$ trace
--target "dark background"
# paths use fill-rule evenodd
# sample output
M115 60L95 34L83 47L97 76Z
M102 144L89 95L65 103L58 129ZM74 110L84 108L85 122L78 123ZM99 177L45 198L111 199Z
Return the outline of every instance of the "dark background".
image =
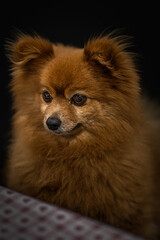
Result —
M5 155L7 142L8 142L11 118L11 98L8 89L8 84L10 80L9 69L9 63L5 55L5 42L9 39L14 39L16 30L17 29L31 34L35 31L40 35L49 39L54 42L62 42L65 44L70 44L82 47L89 37L97 35L104 31L104 34L116 29L121 29L121 33L126 35L133 36L132 41L134 45L131 49L138 54L138 67L140 71L142 89L153 99L160 101L159 86L159 38L159 8L158 1L99 1L74 1L70 4L62 1L53 1L39 1L36 6L35 1L22 1L16 2L12 1L1 3L0 10L0 72L1 76L0 109L0 160L2 165Z

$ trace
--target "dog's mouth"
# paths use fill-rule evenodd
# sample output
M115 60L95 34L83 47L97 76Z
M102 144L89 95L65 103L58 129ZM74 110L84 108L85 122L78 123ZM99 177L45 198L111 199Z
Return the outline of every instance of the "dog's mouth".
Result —
M55 131L53 131L54 134L61 135L69 135L75 133L73 132L78 132L75 130L81 129L79 128L83 125L80 123L78 123L74 128L68 131L64 130L60 128Z

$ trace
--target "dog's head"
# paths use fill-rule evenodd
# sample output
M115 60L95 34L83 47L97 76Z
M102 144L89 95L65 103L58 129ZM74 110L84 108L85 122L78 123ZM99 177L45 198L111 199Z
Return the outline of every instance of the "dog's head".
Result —
M69 136L74 136L89 134L100 137L105 136L111 142L124 138L132 131L137 120L139 100L139 80L131 54L126 51L126 46L120 38L108 36L100 38L89 40L82 49L66 46L59 44L53 44L49 41L38 36L31 37L31 36L21 35L15 43L10 44L9 49L9 57L13 64L12 69L13 70L12 91L14 95L14 106L19 115L26 117L29 125L34 125L36 130L43 131L49 131L53 135L66 137Z

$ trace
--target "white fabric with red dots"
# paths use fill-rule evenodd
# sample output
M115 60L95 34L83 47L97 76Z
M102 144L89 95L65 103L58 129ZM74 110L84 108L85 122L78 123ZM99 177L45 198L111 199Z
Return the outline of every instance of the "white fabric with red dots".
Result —
M0 186L0 240L138 240L143 239L134 236L115 228L100 223L84 217L75 213L59 208L29 197L6 188Z

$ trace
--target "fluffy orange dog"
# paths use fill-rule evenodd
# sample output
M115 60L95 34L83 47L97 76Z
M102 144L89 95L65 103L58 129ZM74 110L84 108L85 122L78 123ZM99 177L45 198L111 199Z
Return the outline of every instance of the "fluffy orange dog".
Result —
M89 40L83 49L76 48L59 44L53 44L49 41L38 36L21 35L15 43L11 43L9 49L9 57L12 63L12 82L11 87L13 95L13 106L14 110L12 140L9 150L9 158L6 168L6 185L15 190L54 204L64 207L115 226L152 239L159 239L160 215L159 198L160 190L160 145L158 120L151 110L147 110L148 104L142 98L140 94L139 79L133 60L132 54L126 51L126 44L118 37L107 36Z

